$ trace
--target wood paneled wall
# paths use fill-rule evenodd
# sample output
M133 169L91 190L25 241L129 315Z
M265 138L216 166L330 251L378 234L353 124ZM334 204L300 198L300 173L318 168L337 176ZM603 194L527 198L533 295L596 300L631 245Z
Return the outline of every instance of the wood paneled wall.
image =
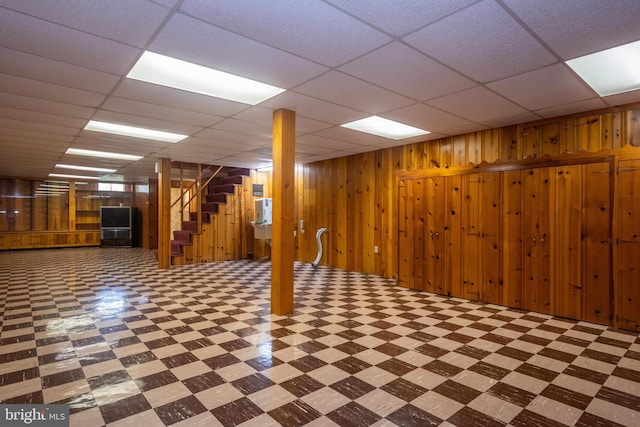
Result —
M296 169L296 225L304 220L304 234L298 229L296 259L305 262L313 261L317 253L315 234L320 227L328 227L328 234L323 236L324 254L321 264L357 271L378 274L390 278L398 275L398 225L396 172L400 170L413 170L436 169L454 175L456 170L472 164L490 163L505 164L516 161L564 153L595 152L604 149L616 149L625 145L640 146L640 105L634 105L471 133L303 165ZM374 246L378 246L378 254L374 253Z

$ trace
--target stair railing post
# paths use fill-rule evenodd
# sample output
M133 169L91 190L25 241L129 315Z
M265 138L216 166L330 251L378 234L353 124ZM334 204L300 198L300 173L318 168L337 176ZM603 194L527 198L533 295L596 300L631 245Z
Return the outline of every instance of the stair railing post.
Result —
M197 224L197 228L200 233L202 232L202 202L203 200L201 192L202 176L202 165L198 164L197 176L196 181L196 204Z

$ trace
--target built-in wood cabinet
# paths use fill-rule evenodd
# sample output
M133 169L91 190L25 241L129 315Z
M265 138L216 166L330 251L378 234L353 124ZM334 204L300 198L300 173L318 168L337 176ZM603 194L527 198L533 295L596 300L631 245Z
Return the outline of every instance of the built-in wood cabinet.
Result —
M425 176L417 172L400 172L398 181L399 245L399 284L406 287L629 329L640 330L640 220L640 160L620 160L614 155L586 155L582 157L561 156L557 159L543 159L500 166L492 165L441 172L441 176Z
M42 231L40 232L0 232L0 250L24 249L47 248L65 247L86 246L96 246L100 245L100 231Z

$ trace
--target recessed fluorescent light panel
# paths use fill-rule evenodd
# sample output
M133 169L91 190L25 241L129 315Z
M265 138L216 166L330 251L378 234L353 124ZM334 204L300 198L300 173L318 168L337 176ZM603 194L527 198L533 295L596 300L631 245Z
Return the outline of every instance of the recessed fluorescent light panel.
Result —
M117 153L89 150L68 148L66 154L86 156L93 157L106 158L122 160L128 160L135 161L139 160L143 158L142 156L133 155Z
M149 129L111 123L91 120L85 127L85 130L101 132L126 136L155 140L166 142L175 143L187 138L188 135L184 135Z
M86 176L73 175L65 174L50 173L49 176L52 177L64 178L77 179L96 180L100 179L98 177Z
M631 43L587 55L567 61L567 65L571 68L601 96L607 96L640 89L640 41Z
M367 118L340 125L343 127L395 140L399 140L416 136L429 134L431 132L397 122L377 116L372 116Z
M103 168L83 166L73 165L61 164L57 164L56 163L55 168L64 169L76 170L96 172L112 173L116 172L116 169Z
M155 53L146 51L126 77L134 79L196 93L248 104L255 105L285 91L284 89L209 68L173 58Z

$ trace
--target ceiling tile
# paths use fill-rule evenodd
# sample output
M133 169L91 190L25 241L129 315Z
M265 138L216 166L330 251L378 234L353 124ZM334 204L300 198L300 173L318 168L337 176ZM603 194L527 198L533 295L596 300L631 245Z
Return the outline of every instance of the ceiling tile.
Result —
M4 128L0 122L0 129L2 129L0 139L12 139L17 137L37 139L51 143L58 142L56 143L62 142L67 145L73 141L73 135L68 135L46 132L40 132L29 129L18 129Z
M105 97L103 94L51 84L6 74L0 74L0 92L10 93L33 98L39 98L45 100L62 102L79 106L93 107L97 107L104 101Z
M429 101L428 104L439 109L453 113L474 122L483 122L524 113L524 109L483 87L476 87L467 90L433 100Z
M166 106L135 101L130 100L117 97L111 97L101 106L105 110L125 114L137 115L157 119L201 127L208 127L224 119L223 117L179 109Z
M635 90L637 91L633 91L611 96L606 97L603 99L608 105L613 106L618 106L638 102L640 99L640 90Z
M311 146L323 147L337 151L341 151L349 149L358 149L363 145L354 143L322 136L316 135L307 135L297 138L296 143Z
M351 75L420 101L433 98L475 86L474 82L451 70L414 49L399 42L394 42L367 54L341 67L340 70Z
M229 118L217 124L214 128L219 130L238 133L239 134L245 135L245 139L256 139L261 141L271 143L272 137L272 125L265 126L255 123L247 122L240 120Z
M390 119L431 132L435 132L456 127L465 126L471 124L468 120L440 110L431 106L423 104L415 104L413 105L385 113L383 116Z
M440 19L474 2L476 0L408 0L399 5L397 1L379 0L328 0L329 2L372 25L396 36L401 36Z
M34 132L41 132L46 135L50 135L54 139L57 135L70 136L75 136L78 132L73 128L69 127L55 126L41 123L16 120L5 118L0 118L0 128L10 130L10 129Z
M493 0L481 2L426 27L408 36L404 40L417 48L472 79L484 83L524 72L557 62L556 58L541 45L504 10Z
M187 135L195 134L202 129L202 127L179 123L161 119L111 111L102 109L94 115L92 119L105 122L114 123L137 127Z
M289 88L325 72L327 68L316 63L301 58L231 32L183 15L176 15L170 20L150 46L149 50L208 67L284 88Z
M564 115L572 114L585 111L595 110L596 109L605 108L606 104L600 99L592 99L588 100L570 104L566 104L561 106L539 110L535 112L542 117L556 117Z
M507 6L551 48L564 60L571 59L587 54L634 41L640 40L640 26L638 22L640 15L640 3L636 0L618 0L614 2L597 0L537 0L533 2L529 0L504 0Z
M230 149L241 150L264 145L265 141L252 138L248 138L246 134L234 132L225 131L217 129L205 129L192 138L199 140L198 144L203 145L209 144L213 146L217 146Z
M485 86L494 91L529 110L537 110L585 100L596 97L596 93L592 90L580 79L563 64L554 64L554 65L491 83Z
M495 128L507 126L512 125L515 123L522 123L534 121L538 120L542 118L541 116L532 112L526 112L518 115L499 118L494 120L490 120L483 122L484 128ZM464 133L466 132L457 132L457 129L451 129L446 132L452 131L456 131L456 134Z
M167 7L163 7L148 1L115 0L103 1L69 0L62 2L55 0L39 0L34 2L19 0L3 0L3 6L29 15L34 16L69 27L134 46L141 47L146 44L157 28L167 16L170 11Z
M73 128L78 129L84 127L88 123L86 119L73 118L54 114L50 114L32 111L17 109L18 108L0 106L0 117L22 121L35 123L39 123L45 125L50 125Z
M415 101L337 71L332 71L295 88L296 92L327 100L346 107L372 114L377 114L415 103Z
M194 93L129 79L125 79L114 92L113 95L123 98L146 103L154 104L224 117L235 114L249 107L245 104L221 99Z
M255 106L247 109L240 113L236 114L233 118L257 124L269 128L271 133L273 121L273 109L260 106ZM311 119L296 114L295 123L296 133L307 133L314 132L334 126L335 125Z
M7 93L0 93L0 106L13 109L31 111L39 113L55 114L75 118L83 118L88 119L95 112L94 108L85 107L64 103L51 101Z
M266 44L331 67L339 65L391 41L389 37L354 18L324 3L313 0L298 0L294 2L287 0L273 0L266 2L258 0L238 2L234 0L218 0L212 3L195 0L186 0L180 8L181 11Z
M366 117L364 113L315 98L303 95L295 92L287 91L262 103L261 105L269 108L278 109L282 108L295 111L298 115L333 124L338 125Z
M100 93L110 93L120 79L117 75L96 71L54 60L6 48L0 46L0 55L3 59L0 63L0 72L29 79L56 84L66 87Z
M138 49L76 30L11 11L3 8L0 17L0 38L3 42L4 47L10 48L92 69L110 73L124 73L132 66L140 52Z

